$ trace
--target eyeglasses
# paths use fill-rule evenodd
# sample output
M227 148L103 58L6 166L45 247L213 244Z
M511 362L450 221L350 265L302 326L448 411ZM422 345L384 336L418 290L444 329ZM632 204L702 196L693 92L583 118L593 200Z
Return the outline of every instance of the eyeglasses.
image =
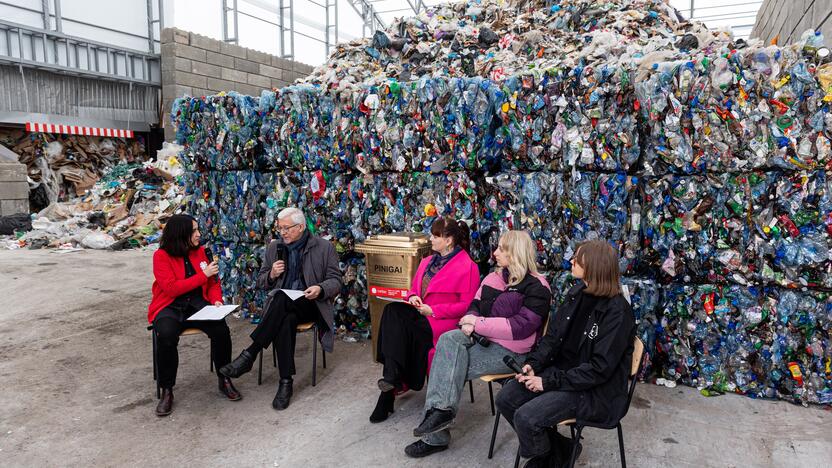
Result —
M287 232L293 228L299 225L299 223L297 223L287 227L278 227L276 230L280 233L282 234Z

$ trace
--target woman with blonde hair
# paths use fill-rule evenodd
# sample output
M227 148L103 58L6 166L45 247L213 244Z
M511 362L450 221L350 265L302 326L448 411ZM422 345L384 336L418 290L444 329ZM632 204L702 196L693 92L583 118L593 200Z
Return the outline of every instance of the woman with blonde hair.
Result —
M535 260L535 245L526 231L509 231L502 235L494 255L498 268L484 279L468 309L468 313L459 320L460 329L446 332L439 338L431 367L426 397L424 418L413 434L421 439L405 447L405 453L412 458L423 457L446 449L450 441L449 427L454 421L465 382L481 375L512 372L503 359L509 356L521 362L539 337L550 308L551 294L548 283L537 271Z
M572 456L572 440L548 430L559 422L570 418L613 426L626 410L628 378L634 346L635 324L631 307L622 294L617 251L606 241L594 240L580 244L572 260L572 275L579 280L567 293L546 333L534 351L528 354L522 374L502 388L495 402L499 411L515 429L520 443L520 455L528 458L525 468L558 466L565 464L579 455L581 447L578 443Z

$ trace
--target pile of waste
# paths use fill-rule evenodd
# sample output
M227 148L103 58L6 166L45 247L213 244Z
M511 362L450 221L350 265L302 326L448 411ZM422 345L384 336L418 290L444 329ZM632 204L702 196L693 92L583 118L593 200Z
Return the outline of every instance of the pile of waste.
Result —
M55 202L31 217L31 229L20 230L12 236L2 238L2 246L8 249L21 248L58 248L65 249L84 248L117 250L141 247L158 242L164 221L189 201L182 182L184 170L175 155L179 150L176 146L166 144L155 162L119 164L113 167L96 182L85 196L62 202Z
M19 155L19 161L27 166L32 204L37 211L52 203L69 200L86 194L99 179L119 164L128 164L139 163L148 159L143 138L127 139L74 135L55 135L44 133L31 133L20 130L0 130L0 143Z
M567 272L578 241L600 238L609 240L621 254L620 268L649 354L648 368L662 385L694 385L708 395L728 392L807 403L829 403L832 390L829 293L832 289L832 208L827 180L832 132L832 60L820 34L808 30L797 43L783 46L742 39L685 20L661 0L470 1L440 5L396 22L370 39L339 45L328 62L294 86L251 97L234 94L178 99L171 109L191 204L215 244L229 256L220 273L232 296L241 297L255 318L262 299L250 287L263 245L274 236L274 216L285 206L298 206L309 215L309 227L335 243L349 284L335 306L344 333L367 335L366 275L354 245L372 234L394 231L426 232L437 216L453 216L469 223L475 260L487 263L501 231L526 228L537 244L538 260L559 293L572 284Z

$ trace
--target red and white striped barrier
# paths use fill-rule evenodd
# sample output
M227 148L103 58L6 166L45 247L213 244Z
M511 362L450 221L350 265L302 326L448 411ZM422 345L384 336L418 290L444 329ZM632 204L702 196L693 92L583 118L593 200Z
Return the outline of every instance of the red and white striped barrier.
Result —
M134 131L130 130L79 126L50 124L45 123L26 122L26 131L33 132L65 134L108 137L129 138L134 138Z

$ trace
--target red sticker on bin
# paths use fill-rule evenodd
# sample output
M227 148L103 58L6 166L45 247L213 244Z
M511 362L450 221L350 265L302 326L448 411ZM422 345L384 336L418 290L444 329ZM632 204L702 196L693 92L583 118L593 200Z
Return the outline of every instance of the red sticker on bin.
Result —
M370 285L369 290L371 296L380 297L395 298L399 298L404 299L407 295L407 289L394 288L377 286Z

